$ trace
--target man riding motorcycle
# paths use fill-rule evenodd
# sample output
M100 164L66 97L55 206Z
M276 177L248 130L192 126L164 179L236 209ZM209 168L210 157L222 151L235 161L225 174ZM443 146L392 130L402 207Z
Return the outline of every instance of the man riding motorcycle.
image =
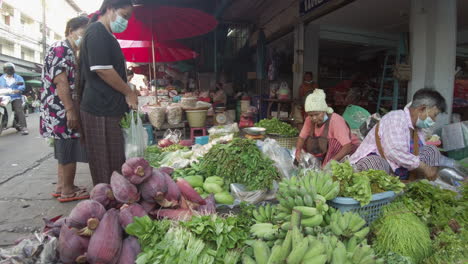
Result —
M15 73L15 65L9 62L4 64L3 68L4 74L0 76L0 88L9 88L13 90L13 93L9 95L12 101L12 106L18 121L18 125L22 135L28 135L29 133L27 127L25 115L23 110L22 99L22 93L25 89L24 80L21 76Z

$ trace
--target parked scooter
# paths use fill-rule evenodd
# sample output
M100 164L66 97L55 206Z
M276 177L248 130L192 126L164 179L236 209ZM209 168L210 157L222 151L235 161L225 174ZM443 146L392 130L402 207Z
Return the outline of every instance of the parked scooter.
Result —
M9 96L13 91L12 89L8 88L0 88L0 134L1 134L3 130L10 128L15 128L17 131L21 131L21 127L20 129L17 118L14 111L13 110L11 97ZM18 83L18 85L22 85L22 83Z

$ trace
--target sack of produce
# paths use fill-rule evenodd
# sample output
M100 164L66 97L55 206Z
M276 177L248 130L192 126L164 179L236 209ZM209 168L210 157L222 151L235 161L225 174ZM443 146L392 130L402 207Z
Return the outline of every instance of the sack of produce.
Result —
M124 177L117 172L113 172L112 176L111 177L111 184L110 184L113 191L115 197L118 202L129 204L137 202L140 198L140 195L138 191L137 187Z
M166 110L167 116L167 122L171 125L176 125L180 123L181 124L183 111L181 106L179 105L170 105L172 106L168 106Z
M90 199L98 202L103 205L106 209L109 209L112 205L114 200L115 202L115 198L112 190L110 184L103 183L99 183L101 184L97 184L91 191L90 194Z
M118 264L128 264L135 263L135 259L136 260L138 255L141 251L140 245L137 238L133 237L134 236L130 236L123 240L122 248Z
M126 205L128 204L123 205L120 209L119 217L122 228L125 229L128 224L133 223L134 217L143 217L143 216L147 215L147 213L143 207L139 204L135 203L134 204Z
M87 263L86 254L88 247L90 241L88 237L80 236L76 228L69 227L65 224L61 227L58 245L58 251L60 259L63 263Z
M153 170L152 176L147 179L140 187L141 195L144 201L153 202L161 201L164 197L165 195L168 191L168 187L165 181L165 178L163 173L158 170L154 169L156 170Z
M153 126L157 129L161 129L165 121L166 113L166 108L164 107L155 107L148 115L150 121Z
M87 254L87 259L90 264L112 263L116 263L120 257L120 253L122 245L122 240L123 232L120 224L119 217L119 211L115 209L110 209L104 216L101 223L94 234L91 238L89 244Z
M91 236L96 229L99 225L101 220L106 212L104 206L100 203L93 200L86 200L78 203L67 218L67 224L71 227L79 229L79 235Z
M122 175L128 179L131 183L136 185L140 184L149 177L151 176L152 172L152 168L148 162L143 158L139 157L135 157L127 160L126 161L122 166Z

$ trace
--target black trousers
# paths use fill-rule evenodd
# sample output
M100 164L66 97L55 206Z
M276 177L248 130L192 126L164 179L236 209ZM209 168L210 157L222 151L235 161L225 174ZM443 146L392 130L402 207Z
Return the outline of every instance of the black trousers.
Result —
M22 129L23 129L27 128L26 117L25 118L24 110L22 105L22 101L21 99L17 99L12 101L12 105L13 111L14 111L18 121L18 126Z

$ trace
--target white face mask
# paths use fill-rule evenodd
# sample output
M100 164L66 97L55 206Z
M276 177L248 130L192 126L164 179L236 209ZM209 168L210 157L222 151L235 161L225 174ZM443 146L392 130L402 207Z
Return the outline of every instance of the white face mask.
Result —
M79 48L82 41L82 38L84 37L80 36L75 40L74 40L76 47Z

